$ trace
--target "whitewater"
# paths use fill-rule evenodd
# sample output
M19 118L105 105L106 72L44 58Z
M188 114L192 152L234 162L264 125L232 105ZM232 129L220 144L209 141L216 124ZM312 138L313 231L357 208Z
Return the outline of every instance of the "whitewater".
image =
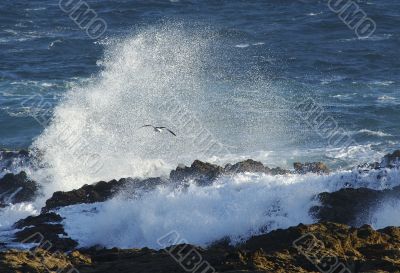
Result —
M225 66L228 57L217 50L220 41L217 33L207 29L193 33L178 23L144 29L131 37L103 40L106 47L104 57L97 62L102 71L83 82L75 82L55 108L49 124L31 146L37 161L33 165L17 169L26 171L29 177L41 184L42 192L35 202L11 205L0 211L0 236L9 236L14 222L27 216L39 214L46 200L56 191L69 191L95 182L128 177L140 178L168 176L169 172L180 164L189 165L196 159L218 164L233 163L249 157L271 166L287 167L301 155L315 158L319 153L334 161L345 160L353 164L377 161L384 155L371 149L371 145L361 145L344 150L334 147L286 152L283 156L279 149L293 142L296 137L306 138L310 131L300 130L294 120L299 120L293 108L293 98L282 97L281 88L255 70L243 75L239 82L231 78ZM318 203L316 195L323 192L332 192L347 187L365 187L379 190L392 188L400 184L400 174L398 169L387 170L385 177L378 179L376 169L364 174L347 168L337 168L330 174L299 174L273 175L250 173L222 176L209 186L197 186L194 182L184 188L163 185L130 197L128 188L110 200L101 203L67 206L56 211L62 216L66 232L83 247L98 245L123 248L142 247L159 248L156 240L171 231L176 231L191 244L205 246L220 238L229 237L234 244L254 235L303 223L308 224L316 221L309 213L310 208ZM196 120L223 148L213 155L205 154L203 145L198 145L198 136L172 117L168 109L190 109L185 115L188 120ZM370 221L374 228L400 224L396 217L389 217L399 205L390 201L377 208ZM137 130L144 124L168 125L179 136L157 135L150 130ZM218 88L223 88L222 94L209 91Z

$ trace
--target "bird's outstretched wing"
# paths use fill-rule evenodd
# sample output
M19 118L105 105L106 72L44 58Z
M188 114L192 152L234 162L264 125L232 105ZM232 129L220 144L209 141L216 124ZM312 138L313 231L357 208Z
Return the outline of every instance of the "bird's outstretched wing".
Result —
M139 128L139 129L145 127L153 127L154 129L154 126L149 124L145 125L144 125L140 127Z
M168 130L172 135L176 136L176 134L172 131L170 129L166 128L166 130Z
M160 129L165 129L169 131L172 135L176 136L176 134L171 130L166 127L154 127Z

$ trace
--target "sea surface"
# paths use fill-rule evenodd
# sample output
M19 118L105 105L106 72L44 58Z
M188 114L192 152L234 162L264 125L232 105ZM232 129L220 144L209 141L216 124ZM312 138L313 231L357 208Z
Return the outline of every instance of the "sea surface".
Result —
M126 177L165 176L180 163L188 165L196 159L222 164L252 158L272 167L278 166L290 169L295 161L324 161L334 172L328 176L307 176L275 177L246 174L228 180L224 178L216 185L205 188L191 187L191 194L161 188L139 200L112 200L98 206L102 213L94 215L81 214L79 206L65 208L61 212L66 218L66 229L85 245L100 244L125 247L152 246L157 238L172 229L178 229L193 243L203 244L227 235L239 238L245 234L254 234L261 227L279 228L313 220L307 213L314 195L320 192L339 190L353 175L351 168L361 163L378 161L387 153L400 148L400 62L400 2L393 0L355 1L376 24L376 31L369 37L361 38L330 9L326 1L267 0L241 1L205 0L85 1L106 26L106 31L98 37L89 37L86 27L81 27L61 8L58 1L1 0L0 5L0 148L8 150L30 149L40 154L40 168L18 164L3 168L2 173L25 170L30 177L43 185L43 196L33 203L14 205L0 212L0 227L7 229L15 220L39 212L44 200L57 190L72 190L89 183ZM400 184L398 171L392 171L382 185L374 184L374 173L355 179L355 185L383 189ZM391 216L398 206L392 203L383 207L384 213L373 220L377 227L394 224ZM299 111L306 102L311 102L326 123L316 121L308 116L311 112ZM166 126L176 133L176 137L166 132L159 134L148 128L139 128L145 124ZM198 218L188 223L189 211L179 210L186 205L195 211L199 204L209 204L197 211ZM351 140L347 146L334 143L326 134L334 134ZM94 237L90 237L93 218L105 228ZM106 233L114 231L121 235L115 241L103 241ZM140 210L119 214L121 205ZM254 211L252 219L239 218L247 211ZM327 132L323 129L329 120L335 129ZM213 232L203 233L198 230L208 230L205 223L213 228ZM116 217L113 226L107 220L112 216ZM127 219L141 219L141 225ZM78 227L83 221L88 229Z

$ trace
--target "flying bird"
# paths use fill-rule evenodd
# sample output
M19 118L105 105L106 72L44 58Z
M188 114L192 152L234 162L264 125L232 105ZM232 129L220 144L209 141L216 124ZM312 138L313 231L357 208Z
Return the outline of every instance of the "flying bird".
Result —
M142 128L147 127L151 127L155 130L154 131L159 133L164 131L165 130L166 130L172 134L172 135L176 136L176 134L171 130L166 127L152 126L154 125L146 124L148 125L144 125L139 128L139 129Z

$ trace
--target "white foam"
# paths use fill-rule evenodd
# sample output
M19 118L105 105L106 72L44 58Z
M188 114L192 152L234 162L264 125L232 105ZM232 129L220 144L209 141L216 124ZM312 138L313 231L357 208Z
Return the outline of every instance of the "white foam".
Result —
M374 136L385 137L392 136L391 134L385 133L381 131L376 131L365 129L361 129L363 130L359 130L358 133L363 133Z
M389 86L393 84L394 83L396 82L388 80L386 81L382 81L376 80L378 81L374 81L370 83L374 85L385 86Z
M325 155L329 158L337 159L346 162L346 165L351 166L357 166L357 165L369 162L374 162L377 161L378 163L385 154L383 151L376 150L372 147L375 145L379 145L381 143L371 143L369 144L361 144L353 145L346 147L333 147L325 149Z
M335 75L333 76L332 76L328 78L320 80L322 85L326 85L330 84L334 82L340 82L348 78L345 76L339 75Z
M245 43L241 44L234 45L236 46L234 47L241 48L246 48L250 46L249 44Z
M378 97L378 100L383 101L391 100L395 100L397 98L390 96L385 95Z
M125 248L144 247L158 248L157 239L172 231L176 231L190 243L202 246L228 235L233 241L237 242L252 235L279 228L285 228L302 223L308 224L315 221L308 213L311 206L318 204L314 198L316 194L326 191L331 192L342 188L347 184L357 187L367 187L377 189L392 188L400 183L400 176L397 170L388 170L388 177L377 181L375 170L367 174L360 174L356 172L344 171L322 176L313 174L298 175L273 176L258 174L243 174L232 177L222 177L215 184L205 187L199 187L192 184L186 189L178 189L170 187L159 187L153 191L141 194L134 199L127 200L125 194L103 203L70 206L60 209L59 213L65 218L64 222L66 231L72 238L78 240L81 246L90 246L98 244L108 247L121 247Z
M373 212L370 220L371 224L374 228L379 229L384 228L388 226L400 226L400 209L399 211L400 204L400 200L391 199L389 200L385 200L379 205L376 208Z
M13 224L20 219L24 218L28 216L33 215L38 213L38 210L36 209L34 204L30 203L19 203L17 204L11 205L4 208L0 209L0 230L5 230L10 229Z
M49 48L51 48L55 46L56 44L61 43L62 43L62 40L58 39L53 41L52 41L49 46Z
M391 37L394 35L390 34L382 34L378 35L374 35L367 37L357 37L345 39L339 39L339 41L343 42L347 42L363 40L375 41L379 41L391 39Z
M305 15L310 16L316 16L324 13L322 12L314 13L312 12Z

